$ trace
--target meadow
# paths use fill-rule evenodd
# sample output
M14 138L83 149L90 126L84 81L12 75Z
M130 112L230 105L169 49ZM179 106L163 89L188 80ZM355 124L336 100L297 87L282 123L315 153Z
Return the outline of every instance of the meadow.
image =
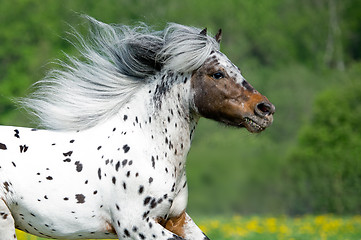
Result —
M232 217L206 217L202 218L197 221L201 229L208 235L210 239L225 240L231 239L234 240L240 239L245 240L306 240L357 240L361 239L361 215L344 217L332 215L316 215L318 216L307 215L300 217L288 217L286 216L274 217L246 216L236 215ZM17 230L18 240L46 240L25 233Z

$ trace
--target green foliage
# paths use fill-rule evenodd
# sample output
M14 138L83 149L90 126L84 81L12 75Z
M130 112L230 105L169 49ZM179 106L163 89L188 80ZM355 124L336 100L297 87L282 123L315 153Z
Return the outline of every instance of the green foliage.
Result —
M290 200L290 211L294 213L317 212L353 213L361 211L361 205L360 201L361 197L361 129L360 123L361 115L361 83L358 81L359 73L352 78L343 82L339 86L327 90L321 93L316 100L312 116L310 123L302 127L300 132L299 143L297 147L290 156L290 161L288 167L288 173L291 181L288 190L293 186L293 195Z

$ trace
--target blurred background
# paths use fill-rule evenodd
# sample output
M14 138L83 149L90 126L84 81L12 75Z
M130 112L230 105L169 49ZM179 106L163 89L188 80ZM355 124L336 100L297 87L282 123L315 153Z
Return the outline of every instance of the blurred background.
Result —
M361 13L361 0L256 0L225 0L221 1L197 0L143 0L78 0L47 1L41 0L0 0L0 125L35 126L27 115L14 104L12 98L29 95L31 84L40 79L54 66L51 62L57 59L65 59L64 52L71 55L77 54L71 44L65 40L72 26L82 31L86 30L86 22L78 15L88 14L103 22L136 25L140 21L153 25L155 29L162 29L168 21L207 29L215 34L220 27L223 31L221 49L241 70L247 80L276 106L274 124L262 134L253 135L244 130L228 128L206 119L200 121L188 160L187 167L189 182L189 211L191 215L264 214L286 214L290 215L331 213L338 214L361 214Z

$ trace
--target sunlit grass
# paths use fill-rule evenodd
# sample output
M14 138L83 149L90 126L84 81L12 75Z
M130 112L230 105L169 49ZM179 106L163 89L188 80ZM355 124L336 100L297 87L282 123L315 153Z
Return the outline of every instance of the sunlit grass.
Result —
M331 215L320 215L318 216L305 216L292 218L284 216L280 217L263 217L255 216L251 217L243 216L234 216L230 218L220 217L202 218L198 223L201 229L208 235L210 239L217 239L232 240L236 239L249 240L310 240L361 240L361 216L357 216L343 217ZM18 240L44 240L33 236L17 230Z
M319 216L306 216L294 218L286 217L257 217L259 216L249 217L235 216L229 219L222 218L204 219L199 222L201 229L212 239L242 239L251 240L255 239L272 240L327 240L346 240L361 239L361 216L345 217L341 217L330 215L321 215Z

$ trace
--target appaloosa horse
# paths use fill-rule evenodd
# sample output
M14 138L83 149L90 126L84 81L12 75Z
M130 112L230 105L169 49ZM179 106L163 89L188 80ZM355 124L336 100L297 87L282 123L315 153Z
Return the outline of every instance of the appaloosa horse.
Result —
M107 25L89 17L91 28L87 41L78 34L74 34L80 43L78 47L81 53L79 58L68 57L68 63L60 63L60 70L55 70L39 83L35 93L21 101L38 116L45 130L0 126L0 240L16 239L15 228L41 237L77 239L85 238L154 239L164 240L175 239L203 240L207 238L192 220L186 212L188 194L185 168L186 158L197 122L200 117L206 117L236 127L244 127L251 132L261 132L272 123L275 107L246 81L240 71L219 49L221 30L214 38L207 35L207 31L171 23L162 31L152 31L145 25L133 28L121 25Z

